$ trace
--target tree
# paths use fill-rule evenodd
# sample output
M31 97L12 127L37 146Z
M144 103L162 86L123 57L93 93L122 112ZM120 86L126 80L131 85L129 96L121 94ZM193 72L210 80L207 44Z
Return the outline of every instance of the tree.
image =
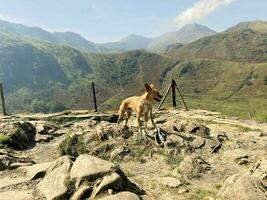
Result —
M33 112L47 112L48 110L48 108L44 101L36 99L34 99L31 103L31 108Z
M49 103L49 108L50 112L60 112L65 110L66 109L65 105L61 102L55 101L51 101L53 102Z

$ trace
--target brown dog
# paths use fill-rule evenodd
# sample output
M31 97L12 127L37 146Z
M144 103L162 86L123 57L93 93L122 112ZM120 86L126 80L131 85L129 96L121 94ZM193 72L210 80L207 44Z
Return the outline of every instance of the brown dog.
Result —
M140 119L143 115L145 119L145 129L147 132L147 122L149 118L149 116L154 127L155 128L157 127L156 126L153 119L152 108L152 104L153 100L160 101L162 97L157 90L153 84L148 85L150 84L145 83L145 87L147 91L141 96L137 96L129 97L122 101L122 102L119 109L119 116L117 124L118 123L119 124L123 117L126 111L126 123L125 125L126 127L133 110L136 114L139 132L141 133L141 123Z

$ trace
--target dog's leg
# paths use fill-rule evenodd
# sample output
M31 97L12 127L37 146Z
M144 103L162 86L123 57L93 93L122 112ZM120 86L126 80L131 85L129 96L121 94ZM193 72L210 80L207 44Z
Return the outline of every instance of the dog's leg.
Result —
M140 113L137 113L137 120L139 133L143 133L141 131L141 119L140 121L141 116Z
M145 131L148 133L147 123L149 118L148 117L148 113L149 112L145 113L145 121L144 125L145 127Z
M130 119L132 113L131 110L128 109L127 111L127 115L126 120L125 127L127 127L128 120Z
M153 119L153 115L152 110L151 108L149 112L150 114L150 118L154 128L156 129L157 127Z
M126 110L125 106L126 107L123 103L122 103L119 109L119 118L118 116L117 124L119 124L123 117Z

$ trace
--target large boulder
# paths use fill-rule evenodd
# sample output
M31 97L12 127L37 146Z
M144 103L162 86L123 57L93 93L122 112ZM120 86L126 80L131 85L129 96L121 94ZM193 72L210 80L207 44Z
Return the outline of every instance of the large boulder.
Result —
M120 192L120 193L108 196L109 197L102 198L99 200L140 200L140 197L139 199L138 195L135 194L130 192Z
M23 166L31 165L35 163L29 158L25 157L18 157L8 153L5 154L0 155L0 171L8 169L14 169Z
M177 156L180 152L182 149L187 147L187 142L181 137L177 135L173 134L171 134L171 135L167 137L166 141L164 143L164 147L167 154L173 156Z
M79 182L85 180L92 181L96 180L98 178L107 174L112 174L110 173L115 172L118 167L114 164L108 161L103 160L99 158L91 156L86 154L82 154L76 159L70 172L70 175L71 179L76 179L78 182L79 186Z
M180 169L181 173L189 177L196 177L205 172L211 169L211 167L209 163L204 160L204 159L199 156L185 156L185 157L182 162L181 162L179 166L179 171Z
M11 147L15 149L19 149L21 150L30 148L34 146L35 142L36 129L35 129L34 125L28 122L14 122L16 123L12 123L2 124L0 126L0 135L4 136L4 137L8 138L7 142L6 143Z
M118 166L108 161L102 160L102 159L85 154L78 157L74 163L70 172L70 179L74 181L76 188L80 188L85 185L93 186L92 189L92 193L89 198L92 199L99 194L98 193L110 190L118 192L123 191L133 191L136 193L141 194L143 193L134 183L130 182Z
M218 194L218 198L227 199L249 200L266 200L267 198L267 191L266 187L259 178L248 174L242 175L241 177L237 174L236 174L226 179L223 185L220 189Z
M110 189L113 190L119 191L123 190L123 186L124 184L122 178L119 174L115 173L113 173L113 174L105 176L101 182L93 191L90 197L90 199L92 199L100 192L104 190Z
M264 183L267 188L267 158L261 158L263 159L259 159L254 165L249 172L251 174L254 176L255 176L261 179Z
M54 162L54 164L49 167L44 178L37 186L40 191L44 194L47 200L67 199L66 198L66 197L71 181L69 177L69 173L72 165L72 162L68 156L63 156Z
M33 195L33 191L7 191L3 192L0 192L0 199L3 200L35 200L34 196Z
M218 193L218 198L227 199L252 200L250 199L257 200L267 200L267 159L263 157L263 159L258 160L250 170L246 173L242 175L238 174L233 175L229 177L225 180L223 185L220 189Z

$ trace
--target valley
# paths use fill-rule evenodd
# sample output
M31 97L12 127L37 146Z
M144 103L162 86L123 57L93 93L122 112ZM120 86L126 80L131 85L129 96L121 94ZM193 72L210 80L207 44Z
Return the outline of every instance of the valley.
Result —
M0 79L4 86L8 113L23 112L54 112L69 109L93 109L91 82L95 81L98 104L101 110L116 110L121 100L128 96L144 93L143 82L153 82L164 93L171 79L176 80L190 108L203 108L246 119L253 119L266 123L267 74L265 41L267 37L266 22L256 21L254 22L245 22L220 33L213 33L190 43L168 45L165 52L157 53L143 49L116 53L112 52L100 53L90 49L80 48L68 42L59 44L53 40L37 28L31 28L20 25L12 24L11 28L0 24ZM166 108L170 107L170 100L168 96ZM56 33L53 37L59 37L63 34ZM193 25L189 27L200 28ZM67 36L64 40L70 40ZM130 42L135 43L133 38ZM182 106L178 102L178 107Z

